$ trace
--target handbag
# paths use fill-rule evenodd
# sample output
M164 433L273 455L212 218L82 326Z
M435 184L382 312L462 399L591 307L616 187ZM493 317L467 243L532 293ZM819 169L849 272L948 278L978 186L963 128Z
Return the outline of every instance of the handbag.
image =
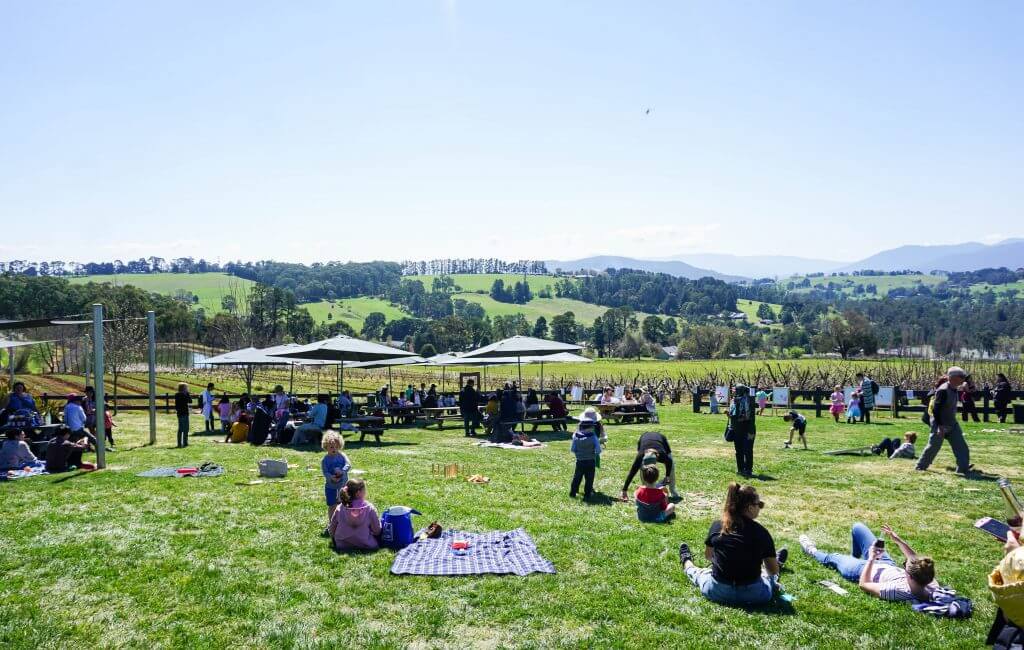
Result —
M727 424L724 434L724 440L727 442L733 442L735 439L735 433L733 429L730 424Z

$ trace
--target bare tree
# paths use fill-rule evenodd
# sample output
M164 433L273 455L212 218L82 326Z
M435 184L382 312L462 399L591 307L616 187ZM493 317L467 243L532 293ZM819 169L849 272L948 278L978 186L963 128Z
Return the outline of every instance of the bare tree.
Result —
M104 324L104 364L113 376L113 393L114 409L116 415L119 378L132 364L140 362L144 357L147 347L148 332L145 319L129 312L129 306L115 302L107 306L110 321ZM97 412L102 413L103 405L97 405Z

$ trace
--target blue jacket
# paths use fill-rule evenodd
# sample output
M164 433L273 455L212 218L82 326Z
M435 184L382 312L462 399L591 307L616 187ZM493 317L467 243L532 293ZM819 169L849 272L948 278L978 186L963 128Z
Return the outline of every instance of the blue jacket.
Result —
M601 446L595 429L577 430L573 435L570 449L578 461L596 461L600 454Z

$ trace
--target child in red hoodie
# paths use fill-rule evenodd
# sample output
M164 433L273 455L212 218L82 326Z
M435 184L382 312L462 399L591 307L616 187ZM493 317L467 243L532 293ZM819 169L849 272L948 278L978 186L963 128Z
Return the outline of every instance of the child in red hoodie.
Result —
M381 532L380 518L373 504L366 500L366 485L363 479L350 479L338 492L340 504L331 516L329 532L337 550L358 549L372 550L379 548L378 538Z
M658 468L653 464L645 464L641 470L641 475L644 485L635 492L638 519L642 522L649 523L663 523L674 515L674 504L668 501L667 487L656 487L659 475Z

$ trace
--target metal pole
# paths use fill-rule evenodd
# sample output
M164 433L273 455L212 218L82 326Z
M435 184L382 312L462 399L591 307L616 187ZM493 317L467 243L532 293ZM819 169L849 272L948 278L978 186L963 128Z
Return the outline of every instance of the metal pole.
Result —
M92 354L89 335L83 337L85 349L84 354L85 361L84 380L84 386L88 386L90 382L91 352Z
M13 394L15 378L15 349L12 345L12 347L8 348L9 360L9 372L10 378L9 388L12 394Z
M388 374L388 382L389 380L388 388L388 392L389 396L391 395L393 391L392 384L392 375L391 366L387 366Z
M290 375L289 392L290 396L293 392L294 376L294 370L295 364L291 362L290 366L291 370Z
M104 348L103 325L103 305L96 302L93 306L93 344L95 357L94 364L96 412L97 416L97 424L103 421L105 409L104 374ZM102 469L106 468L105 457L105 438L98 437L96 445L97 468Z
M339 366L340 382L340 386L338 392L339 396L344 388L344 361L342 361Z
M147 311L148 345L149 385L149 415L150 445L156 445L156 352L155 329L155 311Z

